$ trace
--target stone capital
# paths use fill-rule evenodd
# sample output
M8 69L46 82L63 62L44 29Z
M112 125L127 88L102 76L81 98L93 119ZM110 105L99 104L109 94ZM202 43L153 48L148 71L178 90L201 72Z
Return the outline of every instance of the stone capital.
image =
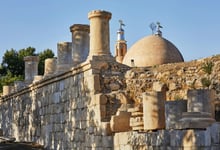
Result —
M111 15L112 15L110 12L102 10L94 10L88 13L88 18L90 19L94 17L99 17L109 19L111 19Z
M75 25L70 26L70 32L79 31L84 31L89 33L90 29L89 25L81 24L73 24Z
M25 56L23 60L26 62L28 61L37 62L39 61L39 57L37 56L26 56L26 58Z

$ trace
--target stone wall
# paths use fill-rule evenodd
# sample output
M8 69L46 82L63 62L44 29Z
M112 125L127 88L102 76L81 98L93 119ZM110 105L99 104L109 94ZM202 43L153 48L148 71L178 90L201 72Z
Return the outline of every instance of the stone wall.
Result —
M48 76L25 87L14 93L2 96L0 108L1 113L0 118L1 126L4 136L11 136L15 137L17 141L32 141L43 145L48 149L102 149L106 150L115 149L149 149L162 148L179 149L184 148L219 148L219 135L220 127L219 123L215 123L205 129L173 129L175 126L166 121L169 126L164 129L156 129L147 132L144 128L144 121L143 100L143 93L151 91L166 91L166 100L172 100L187 99L187 91L190 89L213 89L216 95L215 101L218 102L219 98L219 75L218 77L220 57L217 56L190 62L173 64L169 64L147 68L130 68L116 62L112 57L98 56L93 56L90 60L79 65L68 71ZM208 65L213 61L211 73L204 69L204 65ZM209 85L203 83L202 78L206 78L211 81ZM177 121L180 115L178 111L178 116L173 121Z
M204 150L216 150L220 149L220 137L219 135L220 125L219 123L215 123L210 127L205 130L197 130L193 129L181 130L158 130L153 132L143 133L132 131L134 132L126 132L116 133L114 137L114 150L168 150L186 150L184 149L191 150Z
M72 69L72 70L62 74L57 74L53 76L47 77L40 81L30 85L27 87L15 93L2 97L0 106L1 114L1 127L3 130L3 135L15 137L17 141L34 141L43 145L49 149L66 149L64 150L73 149L90 149L94 148L99 149L112 149L113 143L113 139L110 132L108 133L110 123L101 121L107 119L106 114L110 114L106 109L106 103L101 93L103 90L100 84L100 70L107 69L112 73L111 69L119 72L118 67L115 69L107 63L96 61L90 61Z
M167 64L145 68L133 68L127 72L125 76L126 80L126 84L127 86L126 91L128 94L128 96L136 102L141 101L142 97L142 93L146 91L153 90L159 91L164 90L166 91L166 100L172 100L187 99L186 94L188 89L215 89L217 96L218 101L220 97L220 76L217 74L220 70L220 56L218 55L216 56L210 57L198 60L190 61L191 62L177 63Z

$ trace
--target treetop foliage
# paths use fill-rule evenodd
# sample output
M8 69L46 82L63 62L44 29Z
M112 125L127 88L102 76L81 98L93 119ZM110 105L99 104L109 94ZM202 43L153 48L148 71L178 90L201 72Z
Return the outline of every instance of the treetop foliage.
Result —
M6 50L6 51L3 56L2 62L0 68L0 91L2 91L2 86L12 84L14 81L19 80L23 80L24 78L24 70L25 68L24 57L29 56L39 56L38 73L39 75L43 75L44 73L44 67L45 59L54 57L54 54L52 50L50 49L46 49L43 51L39 53L36 53L36 49L33 47L26 47L28 48L21 49L17 51L14 49Z

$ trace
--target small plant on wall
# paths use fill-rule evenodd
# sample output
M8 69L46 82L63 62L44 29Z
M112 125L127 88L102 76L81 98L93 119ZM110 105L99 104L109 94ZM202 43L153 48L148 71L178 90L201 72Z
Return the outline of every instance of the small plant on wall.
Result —
M174 100L183 100L183 98L180 94L176 94L174 97Z
M211 84L211 80L205 77L201 79L201 84L202 82L203 87L209 87Z
M211 74L213 69L214 63L210 61L205 62L202 66L202 69L206 74L210 75ZM201 78L201 82L204 88L205 87L209 87L211 84L211 80L209 76L207 77Z
M209 61L205 63L202 65L202 70L206 73L210 75L212 72L212 71L214 64L213 62L209 62Z

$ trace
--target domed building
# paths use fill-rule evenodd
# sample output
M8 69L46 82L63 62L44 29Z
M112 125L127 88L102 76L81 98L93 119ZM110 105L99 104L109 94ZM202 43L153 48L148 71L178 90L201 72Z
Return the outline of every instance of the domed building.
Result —
M124 64L133 67L145 67L170 63L183 62L184 60L182 55L176 46L166 39L162 37L162 33L160 30L161 26L158 24L156 33L152 34L154 35L147 36L143 38L138 41L133 45L131 47L125 55L122 62Z

